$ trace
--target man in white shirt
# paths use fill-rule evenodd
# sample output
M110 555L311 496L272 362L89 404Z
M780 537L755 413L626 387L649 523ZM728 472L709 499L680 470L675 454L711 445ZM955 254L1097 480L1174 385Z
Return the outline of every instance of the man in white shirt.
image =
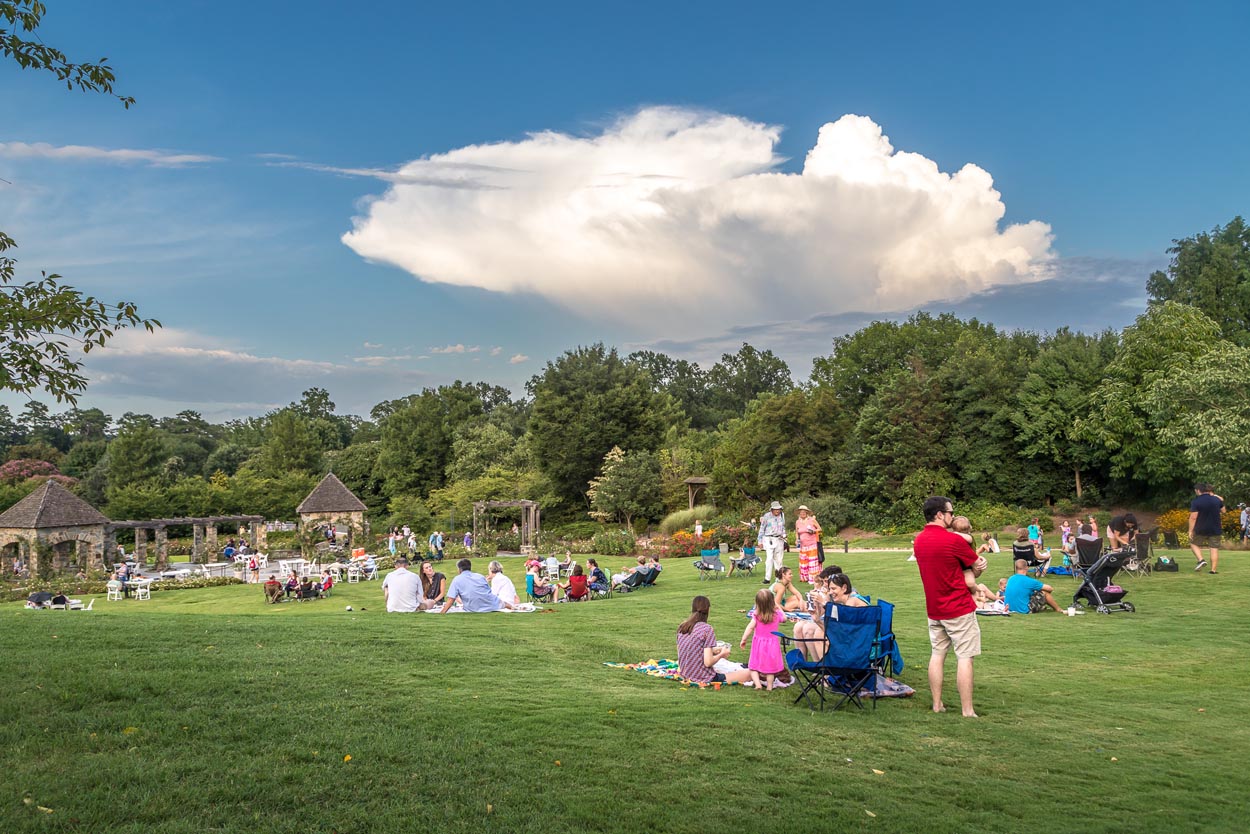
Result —
M386 576L382 583L382 587L388 612L408 613L418 611L422 598L422 587L419 576L407 570L409 562L406 558L401 557L396 560L396 569Z

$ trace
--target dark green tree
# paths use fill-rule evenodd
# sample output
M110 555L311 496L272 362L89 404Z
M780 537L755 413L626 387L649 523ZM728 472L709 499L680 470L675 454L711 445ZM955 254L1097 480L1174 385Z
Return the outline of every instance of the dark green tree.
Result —
M592 508L591 515L604 521L623 520L627 529L632 530L635 518L655 519L660 515L662 508L660 484L661 474L660 462L655 452L644 451L627 453L615 446L605 457L600 475L590 482L587 494Z
M122 489L155 484L160 477L169 454L161 433L149 423L137 420L124 425L117 437L108 446L109 469L108 474L109 501Z
M735 354L726 353L707 373L705 380L707 391L708 427L718 425L725 420L744 414L749 403L764 394L784 394L794 387L789 369L785 362L769 350L759 351L745 341Z
M681 419L679 410L667 395L654 391L651 377L638 365L622 360L615 349L606 349L602 343L570 350L548 363L542 373L532 378L527 386L533 400L529 423L531 452L539 469L549 478L560 496L572 506L585 505L586 486L599 470L604 456L614 446L640 451L654 451L659 447L667 426Z
M275 414L270 421L265 440L256 459L256 470L263 476L270 478L280 478L289 473L310 476L320 473L322 466L322 452L307 419L289 410L282 410Z
M1166 271L1157 271L1148 276L1147 289L1150 304L1159 304L1169 301L1187 304L1198 309L1220 326L1224 338L1244 346L1250 345L1250 228L1239 215L1223 227L1217 226L1209 233L1204 232L1191 237L1176 240L1168 251L1173 257Z

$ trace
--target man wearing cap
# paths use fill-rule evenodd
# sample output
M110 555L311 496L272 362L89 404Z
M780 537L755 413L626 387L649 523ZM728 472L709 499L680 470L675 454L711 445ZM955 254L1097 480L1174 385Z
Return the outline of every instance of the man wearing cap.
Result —
M396 568L383 579L382 586L388 612L410 613L418 611L422 600L422 586L419 577L408 570L408 560L401 556L395 562Z
M757 537L757 546L762 549L765 566L765 578L762 584L772 584L774 573L782 567L786 533L786 525L781 503L773 501L768 512L761 516Z

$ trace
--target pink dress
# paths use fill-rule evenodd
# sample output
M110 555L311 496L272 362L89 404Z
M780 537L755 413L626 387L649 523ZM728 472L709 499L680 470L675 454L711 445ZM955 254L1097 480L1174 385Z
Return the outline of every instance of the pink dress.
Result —
M783 670L784 666L780 638L773 634L785 620L785 614L780 610L775 612L773 622L766 622L759 620L756 611L752 611L751 616L756 625L753 635L748 665L749 669L764 674L775 674Z

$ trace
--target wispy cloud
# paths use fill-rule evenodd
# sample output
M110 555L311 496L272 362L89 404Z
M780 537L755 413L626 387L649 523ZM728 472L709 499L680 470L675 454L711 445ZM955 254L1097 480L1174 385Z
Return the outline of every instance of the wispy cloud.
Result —
M223 161L220 157L201 154L175 153L156 149L111 149L92 146L76 145L56 146L46 143L0 142L0 157L19 159L44 159L56 161L99 162L114 164L142 164L157 167L180 167L188 165Z
M478 190L494 190L502 187L469 178L465 175L485 166L429 166L418 163L411 163L398 170L370 167L344 167L292 160L276 160L265 163L271 167L294 168L351 177L369 178L393 184L451 189Z
M432 354L441 355L475 353L481 350L480 346L468 346L458 343L456 344L450 344L440 347L430 347L428 351Z
M365 341L362 346L368 349L377 349L383 347L383 344L379 343L374 343L367 341Z
M502 351L502 347L498 346L493 346L488 354L493 357L500 355Z
M409 360L413 358L411 355L403 355L389 356L376 355L368 356L354 357L352 361L372 367L378 367L397 362Z
M509 358L509 364L519 364L529 360L531 358L527 355L518 353Z

